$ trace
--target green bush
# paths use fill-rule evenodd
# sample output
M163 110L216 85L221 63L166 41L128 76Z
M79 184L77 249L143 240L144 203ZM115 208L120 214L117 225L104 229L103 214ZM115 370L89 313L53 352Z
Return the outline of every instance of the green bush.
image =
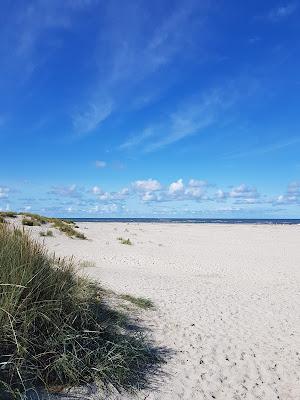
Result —
M51 230L47 230L45 233L44 231L40 232L40 236L44 237L48 236L49 237L53 237L53 231Z
M158 358L137 331L127 330L128 318L108 307L105 292L98 285L76 275L72 260L58 259L48 254L43 245L33 240L23 231L11 228L6 224L0 224L0 399L8 396L19 399L28 388L41 387L48 389L59 386L77 386L96 381L105 386L112 386L119 390L129 390L139 387L146 378L145 372L157 362Z
M22 225L29 226L40 226L41 224L37 221L33 219L29 218L23 218L22 221Z

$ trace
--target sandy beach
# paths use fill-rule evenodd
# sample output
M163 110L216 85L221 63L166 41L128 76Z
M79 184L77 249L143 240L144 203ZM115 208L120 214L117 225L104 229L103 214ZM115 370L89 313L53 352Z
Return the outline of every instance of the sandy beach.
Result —
M80 230L87 236L88 240L71 239L55 230L55 237L43 239L50 250L61 256L74 255L77 259L88 261L85 273L92 277L100 280L105 287L117 292L150 298L155 304L155 309L141 313L141 323L150 329L150 335L157 345L167 347L173 354L165 365L160 378L150 390L140 392L137 398L146 400L209 399L269 399L296 400L300 398L300 226L267 225L170 224L158 223L78 223ZM117 237L130 238L133 245L122 245ZM114 398L121 399L136 398L120 394ZM41 227L34 227L37 237Z

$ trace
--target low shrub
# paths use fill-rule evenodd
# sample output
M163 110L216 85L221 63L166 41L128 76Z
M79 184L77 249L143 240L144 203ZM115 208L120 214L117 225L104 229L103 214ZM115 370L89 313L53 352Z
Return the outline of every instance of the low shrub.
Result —
M45 233L44 231L40 232L40 236L44 237L48 236L49 237L53 237L53 231L51 230L47 230Z
M29 218L23 218L22 221L22 225L27 226L40 226L41 224L37 221L33 219Z

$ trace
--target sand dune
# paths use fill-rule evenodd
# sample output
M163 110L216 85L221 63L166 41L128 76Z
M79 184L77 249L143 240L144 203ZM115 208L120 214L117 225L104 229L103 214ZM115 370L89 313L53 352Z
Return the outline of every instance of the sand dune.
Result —
M203 399L269 399L296 400L300 398L300 226L223 225L165 224L79 223L80 229L89 237L88 241L72 240L59 233L53 238L45 238L47 246L59 255L70 255L93 262L84 272L102 281L107 287L119 292L151 298L157 307L142 314L143 323L151 329L151 334L156 343L172 350L174 354L165 366L160 380L151 390L139 392L138 398L150 400ZM121 236L132 240L133 246L123 245L116 239ZM122 395L114 398L119 399L134 398Z

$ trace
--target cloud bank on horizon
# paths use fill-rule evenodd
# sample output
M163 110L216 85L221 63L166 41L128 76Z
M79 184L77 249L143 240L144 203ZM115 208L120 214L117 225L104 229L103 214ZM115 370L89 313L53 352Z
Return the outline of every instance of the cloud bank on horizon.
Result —
M298 217L300 213L300 56L300 5L298 1L258 1L242 4L236 0L215 2L211 1L132 0L128 2L91 0L36 0L12 2L5 0L1 3L0 68L0 209L30 210L54 215L93 216L274 217Z

